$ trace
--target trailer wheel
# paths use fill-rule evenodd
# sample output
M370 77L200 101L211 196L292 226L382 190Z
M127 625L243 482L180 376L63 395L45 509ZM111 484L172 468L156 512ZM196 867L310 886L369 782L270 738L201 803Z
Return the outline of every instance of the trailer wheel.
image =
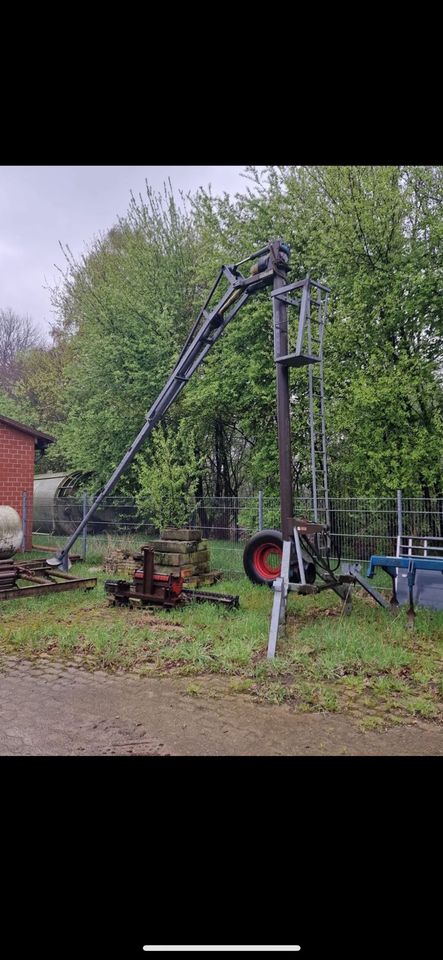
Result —
M254 583L272 585L274 579L280 575L283 539L281 532L276 530L264 530L252 536L245 546L243 557L244 570L249 579Z
M250 538L245 547L243 555L243 562L245 573L254 584L266 584L271 587L274 581L280 574L281 566L283 538L281 532L276 530L263 530ZM315 563L304 561L306 584L314 584L316 577ZM291 560L290 571L290 581L296 583L300 582L298 563L294 554Z

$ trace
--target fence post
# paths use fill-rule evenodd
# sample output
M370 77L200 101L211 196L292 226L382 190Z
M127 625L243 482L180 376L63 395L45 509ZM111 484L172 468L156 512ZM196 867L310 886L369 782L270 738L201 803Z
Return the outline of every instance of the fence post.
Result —
M402 512L402 491L397 489L397 518L398 536L400 539L403 535Z
M87 524L85 526L82 533L82 559L85 560L87 551ZM88 510L88 495L85 491L83 494L83 518L85 517Z
M263 491L260 490L258 493L258 526L260 532L263 528Z
M26 552L27 530L27 493L23 491L22 496L22 515L23 535L22 552L24 553Z

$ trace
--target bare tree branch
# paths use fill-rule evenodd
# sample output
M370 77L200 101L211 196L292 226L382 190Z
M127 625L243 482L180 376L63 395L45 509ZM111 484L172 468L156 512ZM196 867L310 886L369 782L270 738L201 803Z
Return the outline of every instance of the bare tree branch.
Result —
M44 346L44 340L41 334L29 316L21 316L17 314L10 308L2 308L0 312L0 384L7 393L19 377L20 373L20 363L21 355L31 349Z

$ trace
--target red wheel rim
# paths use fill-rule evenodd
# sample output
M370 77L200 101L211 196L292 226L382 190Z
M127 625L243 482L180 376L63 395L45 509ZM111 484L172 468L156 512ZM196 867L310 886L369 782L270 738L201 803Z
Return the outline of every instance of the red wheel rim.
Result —
M256 547L253 556L253 564L258 574L265 579L272 580L279 576L281 567L282 549L280 546L274 543L265 543Z

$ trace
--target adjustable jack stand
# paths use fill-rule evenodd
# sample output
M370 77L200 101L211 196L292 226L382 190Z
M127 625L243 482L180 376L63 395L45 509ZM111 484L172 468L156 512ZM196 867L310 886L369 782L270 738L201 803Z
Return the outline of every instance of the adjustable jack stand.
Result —
M294 525L293 530L293 540L284 540L283 545L281 570L280 575L273 583L274 598L272 611L267 654L268 659L274 658L277 640L286 622L288 593L293 585L289 583L290 574L292 547L295 546L300 580L300 584L306 586L306 579L304 565L304 561L298 529Z
M352 592L354 585L354 578L349 575L338 579L317 567L317 572L323 583L306 583L305 560L309 562L309 555L303 551L298 526L293 526L293 540L284 540L280 575L273 583L274 594L269 635L267 655L268 659L274 658L275 654L277 641L283 631L286 622L287 612L287 600L289 592L294 592L302 595L319 593L327 589L331 589L340 597L343 607L343 615L349 615L352 611ZM297 565L299 573L299 583L290 582L291 562L292 550L294 546L297 559ZM306 526L315 526L306 521Z
M341 597L343 607L342 612L344 616L349 616L352 612L352 597L354 586L354 584L348 583Z
M276 644L281 631L285 624L287 611L287 599L289 587L290 562L292 546L292 541L286 539L283 543L283 549L280 576L274 580L273 587L274 595L269 635L267 655L268 659L275 657Z
M415 574L416 574L415 567L411 559L409 562L407 574L408 582L408 594L409 604L407 614L407 628L412 631L415 627L415 620L416 616L414 606L414 596Z

